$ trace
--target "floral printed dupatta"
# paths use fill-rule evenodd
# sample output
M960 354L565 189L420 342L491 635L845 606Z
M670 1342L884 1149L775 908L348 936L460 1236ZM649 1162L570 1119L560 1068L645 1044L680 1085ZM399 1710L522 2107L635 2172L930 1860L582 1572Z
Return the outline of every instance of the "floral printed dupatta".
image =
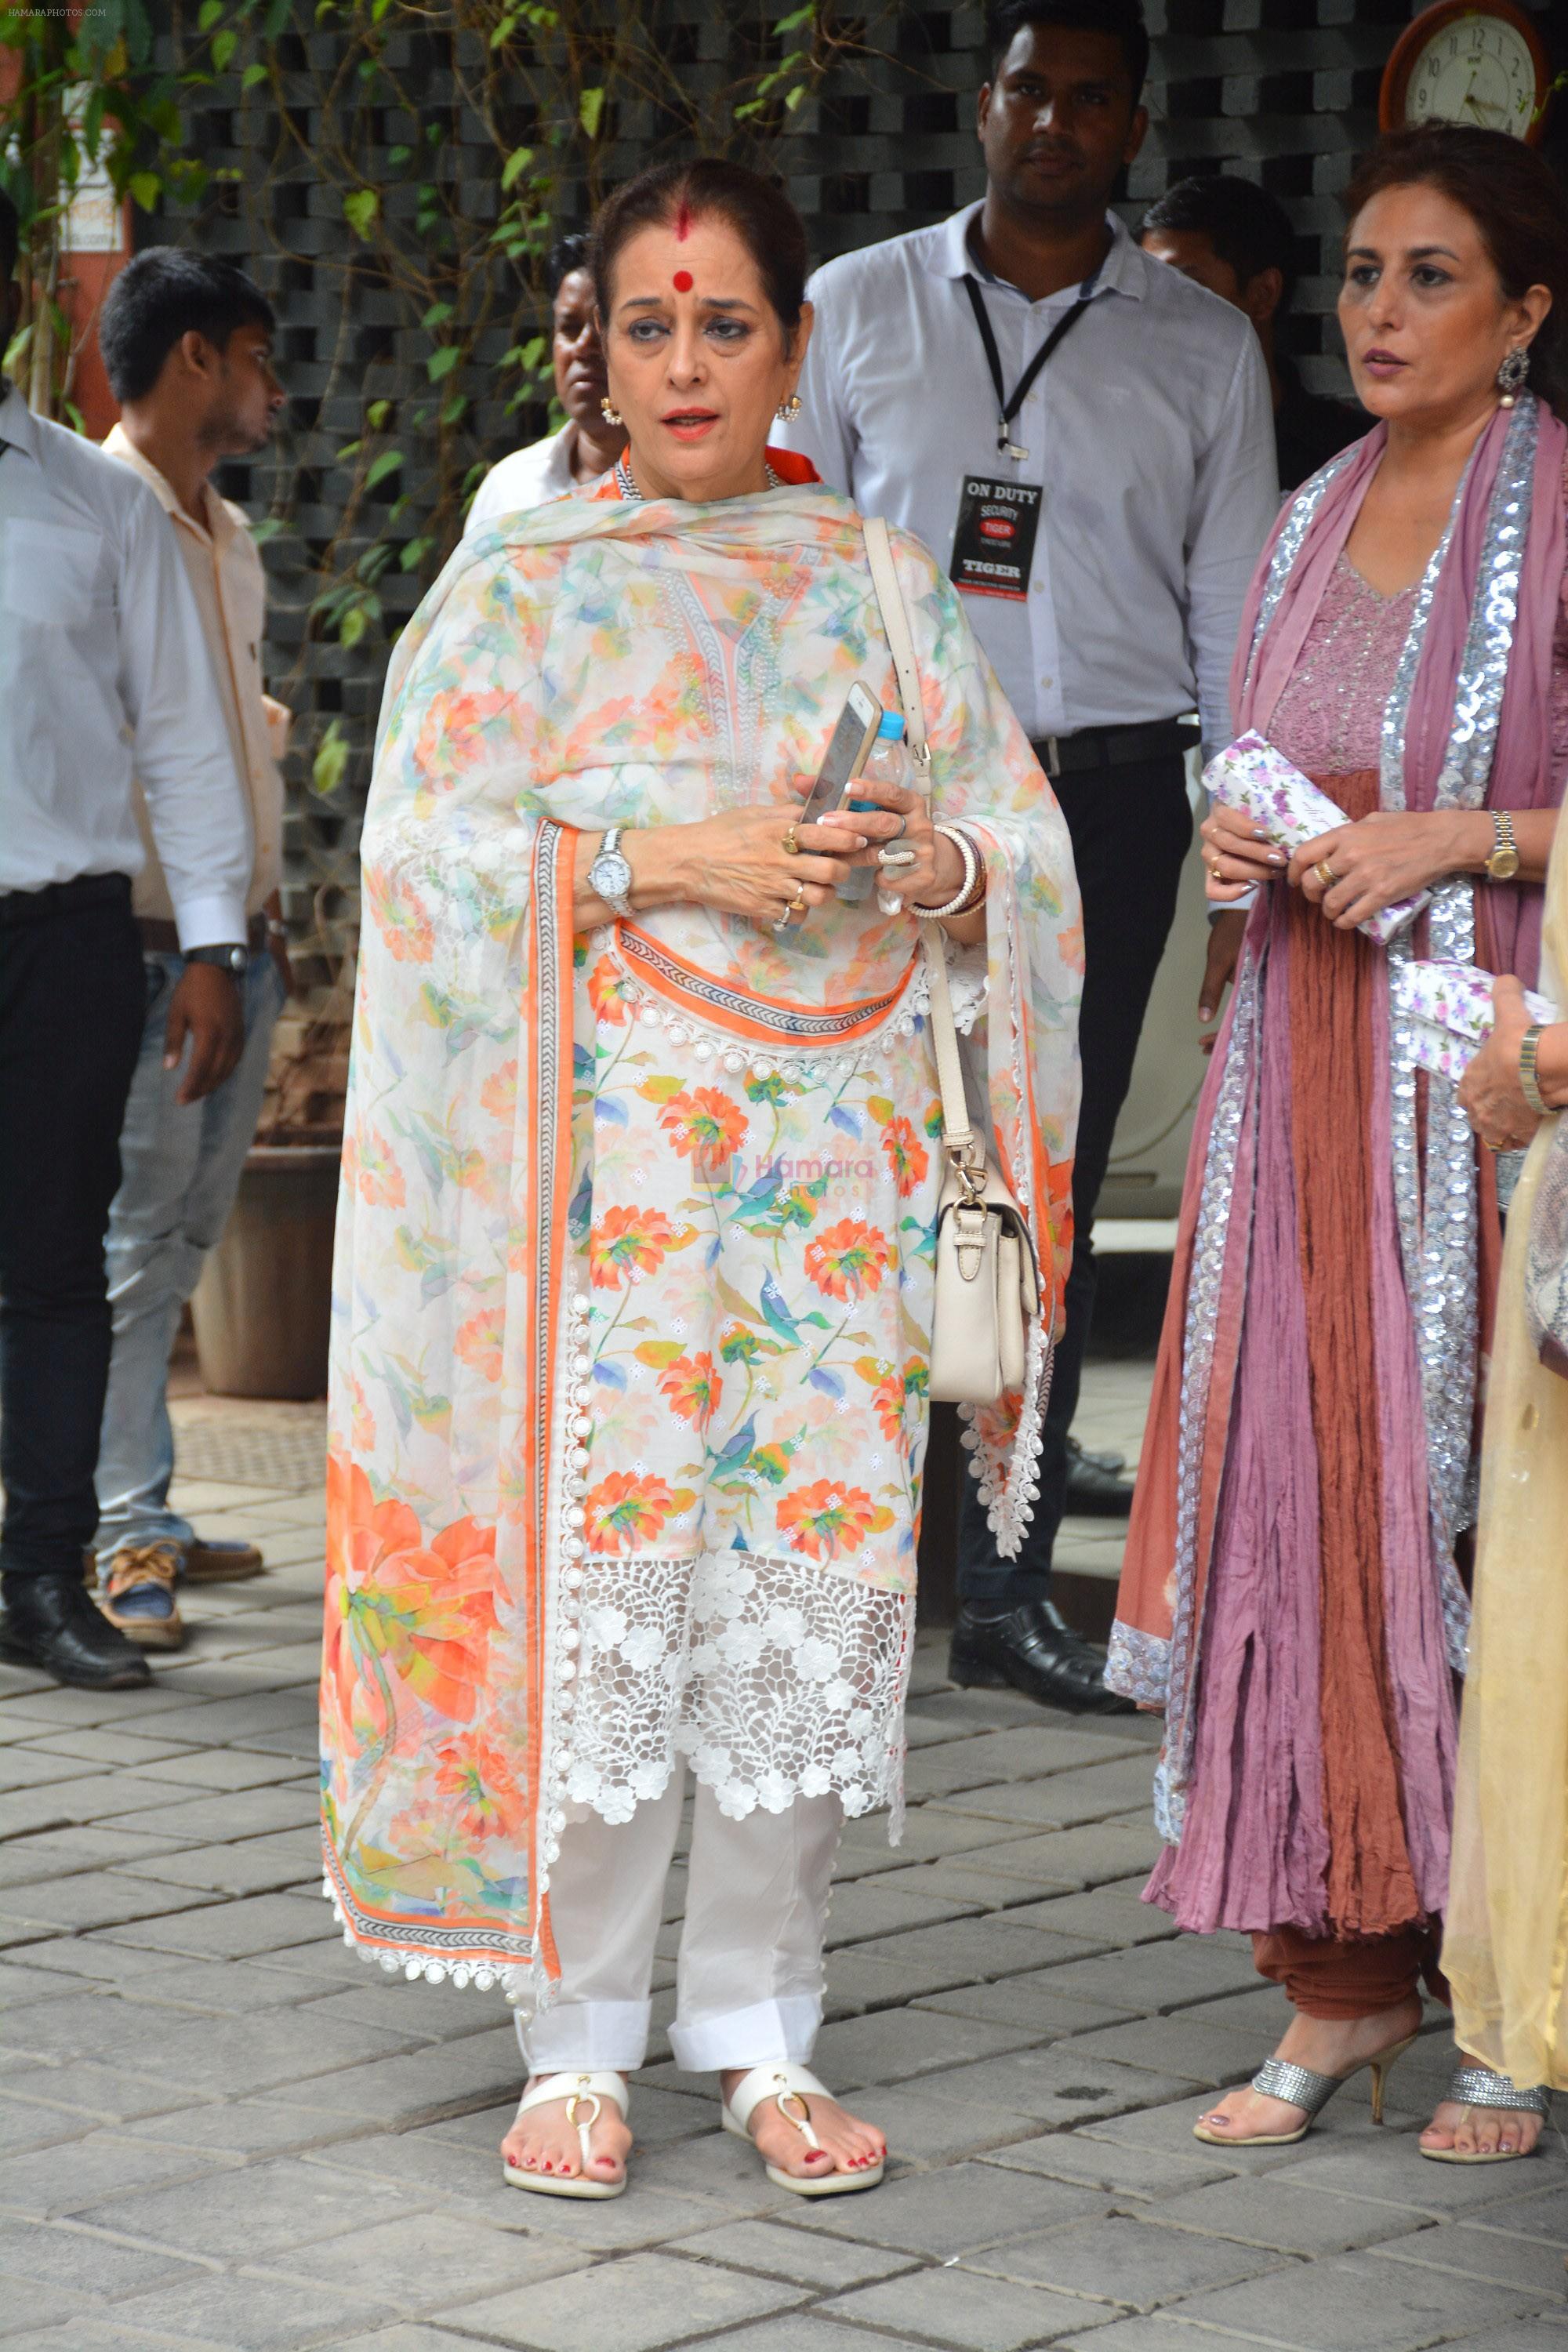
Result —
M595 1083L592 1039L574 1034L572 878L575 829L680 822L778 794L778 779L816 771L848 687L860 677L894 708L898 696L854 509L827 491L794 488L709 508L571 498L519 517L459 549L400 643L389 679L363 848L365 913L335 1269L323 1725L323 1818L328 1885L351 1942L410 1973L539 1989L556 1973L545 1890L565 1814L572 1589L582 1578L583 1372L571 1188L574 1106ZM1011 1184L1027 1209L1048 1283L1026 1393L976 1417L969 1434L1001 1543L1015 1549L1032 1499L1037 1430L1068 1256L1081 935L1066 826L950 586L917 541L893 535L918 651L937 804L970 829L990 873L987 942L954 960L954 989L972 1012L971 1067ZM681 991L717 1059L756 1038L853 1040L863 1066L910 1050L920 1006L912 924L835 902L786 939L692 905L642 917L601 942L641 984ZM909 1210L934 1217L935 1157Z

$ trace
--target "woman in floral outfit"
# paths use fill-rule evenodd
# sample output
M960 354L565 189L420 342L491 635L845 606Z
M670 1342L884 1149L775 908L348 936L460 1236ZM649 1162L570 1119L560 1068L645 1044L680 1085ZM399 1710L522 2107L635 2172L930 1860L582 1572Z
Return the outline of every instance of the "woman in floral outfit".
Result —
M823 1918L841 1820L900 1800L930 1346L940 1120L912 908L942 909L974 1087L1047 1276L1023 1391L974 1415L967 1440L1005 1549L1025 1525L1068 1232L1079 959L1077 896L1062 820L946 581L917 541L893 539L920 662L931 793L867 785L873 814L792 824L856 680L896 709L899 694L855 509L765 443L768 419L792 394L809 334L804 231L784 197L737 168L713 163L646 175L605 208L596 263L613 403L627 421L629 456L602 485L482 532L455 557L397 649L364 835L365 929L338 1254L324 1736L327 1878L349 1937L392 1968L510 1990L532 2074L504 2157L517 2186L602 2197L625 2185L626 2073L643 2063L654 1947L689 1769L698 1784L673 2047L682 2067L721 2074L730 2126L751 2131L778 2183L812 2194L875 2182L883 2144L805 2072L821 2011ZM882 900L837 895L854 865L877 865Z

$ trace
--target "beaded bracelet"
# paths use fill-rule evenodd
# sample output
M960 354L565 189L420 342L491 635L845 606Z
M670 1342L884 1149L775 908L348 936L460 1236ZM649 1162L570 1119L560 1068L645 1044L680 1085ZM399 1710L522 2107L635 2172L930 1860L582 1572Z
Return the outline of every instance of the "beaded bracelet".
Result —
M938 907L917 905L914 910L921 919L943 919L969 911L977 895L977 884L984 885L984 872L974 845L961 828L939 824L932 830L949 840L959 851L963 861L964 876L959 891L949 902Z

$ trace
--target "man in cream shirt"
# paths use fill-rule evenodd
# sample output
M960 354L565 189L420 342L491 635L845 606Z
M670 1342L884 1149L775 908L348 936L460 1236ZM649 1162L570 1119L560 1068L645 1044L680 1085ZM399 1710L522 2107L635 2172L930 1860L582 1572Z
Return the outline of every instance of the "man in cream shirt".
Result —
M93 1476L111 1343L103 1245L110 1204L120 1181L119 1135L145 1016L146 984L131 898L144 856L132 803L139 776L173 901L181 957L160 1040L182 1102L197 1105L229 1076L244 1046L245 896L251 860L248 814L213 683L199 616L168 518L146 485L82 436L30 412L17 390L0 380L0 1467L5 1507L0 1531L0 1652L67 1683L101 1689L146 1685L147 1660L95 1607L81 1573L97 1517ZM0 193L0 346L9 341L18 320L17 215Z
M283 790L278 761L286 744L289 713L263 693L260 654L265 621L264 570L243 510L221 499L207 478L218 462L264 448L285 396L271 369L273 314L262 293L229 262L166 247L139 255L114 283L100 322L100 346L122 416L103 447L142 477L169 517L195 596L232 752L249 803L252 856L247 910L250 961L242 979L246 1045L232 1076L200 1105L179 1102L162 1049L163 1013L178 961L168 887L138 803L148 856L132 894L147 979L147 1017L121 1140L122 1181L111 1206L107 1253L114 1338L97 1473L100 1520L96 1542L103 1612L141 1649L174 1649L184 1641L174 1586L257 1574L261 1555L251 1546L202 1541L167 1501L174 1455L166 1392L170 1356L183 1308L231 1210L262 1100L273 1025L290 984L279 905Z

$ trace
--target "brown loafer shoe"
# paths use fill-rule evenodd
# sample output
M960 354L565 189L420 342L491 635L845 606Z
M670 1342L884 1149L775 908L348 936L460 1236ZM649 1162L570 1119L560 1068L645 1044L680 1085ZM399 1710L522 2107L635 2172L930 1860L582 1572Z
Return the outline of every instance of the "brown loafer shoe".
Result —
M100 1609L110 1623L139 1649L173 1651L183 1647L186 1636L174 1590L180 1565L180 1549L174 1543L165 1541L123 1548L113 1555L103 1576Z
M192 1584L244 1580L263 1573L263 1555L255 1544L230 1538L210 1541L195 1538L184 1551L184 1578Z

